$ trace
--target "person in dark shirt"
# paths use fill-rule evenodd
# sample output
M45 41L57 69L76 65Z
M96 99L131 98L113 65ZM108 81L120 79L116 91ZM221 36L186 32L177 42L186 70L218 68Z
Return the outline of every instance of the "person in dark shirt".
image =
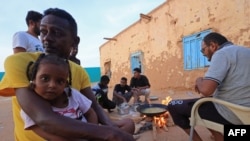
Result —
M95 95L98 102L103 108L108 110L108 112L112 112L111 108L112 109L114 109L116 106L116 104L108 98L108 84L110 81L109 77L106 75L102 75L104 76L101 76L100 82L93 86L92 89L92 90Z
M113 102L115 102L117 106L118 105L119 105L124 102L128 103L130 100L132 96L131 90L130 86L127 85L127 79L126 77L122 77L119 84L116 84L113 91Z
M143 102L147 103L150 103L149 97L150 93L150 84L148 79L145 75L141 75L141 69L139 68L134 68L133 71L134 71L134 75L131 79L130 84L131 89L132 87L132 91L134 98L134 104L138 103L139 96L144 95L145 97L145 101Z

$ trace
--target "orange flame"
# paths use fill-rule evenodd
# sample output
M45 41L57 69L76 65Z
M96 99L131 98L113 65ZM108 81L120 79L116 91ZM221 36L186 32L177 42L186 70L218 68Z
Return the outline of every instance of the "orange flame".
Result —
M158 127L162 127L166 125L167 123L167 121L164 116L160 116L158 117L154 116L154 122Z
M164 99L163 99L161 103L165 105L169 105L167 104L173 99L169 96L168 96Z

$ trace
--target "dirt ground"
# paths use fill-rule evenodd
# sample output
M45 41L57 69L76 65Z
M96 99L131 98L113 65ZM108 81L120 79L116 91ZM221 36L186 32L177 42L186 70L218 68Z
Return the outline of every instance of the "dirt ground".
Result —
M13 132L13 122L12 113L11 98L9 97L1 97L0 95L0 140L3 141L14 141Z
M7 97L0 97L0 140L3 141L14 141L13 132L13 122L12 113L11 102L11 98ZM167 132L161 128L158 128L157 131L156 140L153 140L153 132L152 130L148 130L138 135L141 137L136 141L187 141L188 139L188 135L184 133L185 132L178 127L173 125L168 127L168 131ZM151 96L155 96L159 98L156 100L152 101L152 103L161 103L161 100L165 98L167 96L169 96L174 99L181 98L192 98L198 96L198 95L190 91L183 91L179 92L173 91L169 90L171 91L167 91L163 92L164 91L156 92L151 92ZM134 112L131 116L131 114L125 115L119 115L116 109L111 113L106 113L113 119L128 118L126 117L134 118L138 116L139 116L139 114ZM197 127L199 133L204 141L213 141L211 140L209 131L203 127ZM139 122L138 124L136 124L137 129L141 126Z

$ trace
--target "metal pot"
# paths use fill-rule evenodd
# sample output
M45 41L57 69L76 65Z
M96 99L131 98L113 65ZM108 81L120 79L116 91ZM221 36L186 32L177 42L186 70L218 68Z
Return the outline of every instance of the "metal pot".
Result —
M149 116L151 117L160 115L166 112L167 110L167 105L161 104L142 104L144 105L140 105L137 107L137 111L144 115ZM157 111L153 111L156 109L157 109Z
M129 114L130 110L130 106L126 103L123 103L117 107L118 113L121 115Z

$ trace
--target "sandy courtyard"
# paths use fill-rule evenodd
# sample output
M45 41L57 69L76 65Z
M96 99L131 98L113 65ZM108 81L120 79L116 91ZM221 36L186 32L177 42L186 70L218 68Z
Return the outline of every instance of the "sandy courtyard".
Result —
M14 141L13 132L13 125L11 103L11 98L7 97L0 97L0 135L1 141ZM157 129L157 137L155 141L187 141L188 137L179 127L175 126L169 126L167 132L160 128ZM163 98L163 97L170 96L174 99L179 98L191 98L197 96L191 92L184 92L186 91L178 92L169 91L167 92L156 92L152 93L153 96L157 96L159 99L151 102L156 103L160 103ZM139 133L140 137L137 141L154 141L153 138L153 132L152 130L148 130L144 132L140 134ZM210 134L208 130L202 127L198 127L197 129L204 141L212 141L210 137ZM112 113L108 115L112 118L120 118L131 117L131 115L124 115L122 116L118 114L116 110ZM141 123L137 124L136 123L136 127L140 127L139 124Z

